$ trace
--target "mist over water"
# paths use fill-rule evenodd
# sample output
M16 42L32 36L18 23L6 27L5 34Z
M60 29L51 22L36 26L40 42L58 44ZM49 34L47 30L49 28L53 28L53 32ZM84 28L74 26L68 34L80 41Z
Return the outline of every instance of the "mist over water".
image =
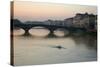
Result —
M62 63L80 62L89 61L96 61L97 59L97 43L96 36L87 35L81 36L70 36L64 37L66 31L56 30L54 31L54 35L58 37L50 37L52 38L46 37L46 38L44 37L48 35L50 31L46 29L37 29L33 28L29 30L29 32L31 35L31 37L20 36L24 34L24 30L22 29L14 30L14 64L17 65L26 65L41 64ZM61 46L65 48L63 49L64 48L58 49L60 48L55 48L55 46Z

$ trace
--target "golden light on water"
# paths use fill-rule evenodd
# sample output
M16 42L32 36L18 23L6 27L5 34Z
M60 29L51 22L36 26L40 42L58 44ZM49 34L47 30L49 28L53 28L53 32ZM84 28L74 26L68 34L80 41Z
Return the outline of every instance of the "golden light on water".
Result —
M13 30L13 34L14 36L21 35L22 35L26 32L22 29L17 29L19 30Z
M49 34L49 31L45 29L37 29L39 30L35 29L31 29L30 31L29 29L30 34L37 37L37 36L42 37L43 37Z

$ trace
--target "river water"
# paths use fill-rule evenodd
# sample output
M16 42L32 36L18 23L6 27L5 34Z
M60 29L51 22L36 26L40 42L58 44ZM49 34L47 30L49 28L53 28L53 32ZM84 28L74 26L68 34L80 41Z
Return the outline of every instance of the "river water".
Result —
M20 36L25 32L21 29L19 30L14 30L14 41L13 39L14 43L14 65L29 65L46 64L63 63L81 62L90 61L96 61L97 59L97 50L96 46L97 48L96 41L96 36L87 35L81 36L72 36L62 37L66 34L62 31L58 31L60 30L54 32L55 35L59 37L46 37L45 39L45 37L49 32L48 30L44 29L33 29L29 30L29 31L32 36L30 37ZM56 48L56 46L61 46L65 48L58 49L60 48Z

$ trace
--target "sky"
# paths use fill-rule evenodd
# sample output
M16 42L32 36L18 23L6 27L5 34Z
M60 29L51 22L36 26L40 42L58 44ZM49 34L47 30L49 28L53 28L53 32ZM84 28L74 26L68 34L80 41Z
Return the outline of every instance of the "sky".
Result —
M15 1L13 7L14 5L14 14L13 14L15 19L18 19L25 22L26 21L44 21L49 19L56 20L63 20L67 18L69 18L75 16L76 13L83 13L88 12L89 14L93 13L91 14L97 14L97 7L95 6L79 5L65 4L51 3L46 3L38 2L24 1Z

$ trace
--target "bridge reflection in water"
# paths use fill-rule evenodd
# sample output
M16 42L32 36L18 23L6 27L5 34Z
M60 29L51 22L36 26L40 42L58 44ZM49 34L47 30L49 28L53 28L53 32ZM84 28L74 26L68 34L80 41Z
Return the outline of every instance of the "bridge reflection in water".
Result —
M68 31L68 30L60 28L57 29L52 32L51 33L48 29L41 27L35 27L30 29L26 32L25 30L24 30L20 28L16 29L15 28L13 33L15 33L12 35L16 35L19 36L17 35L23 36L32 36L37 37L35 36L42 37L64 37L69 36L74 34L75 35L76 34L81 35L85 33L83 31L79 32L78 30L78 32L74 31L73 33ZM17 33L18 33L19 34L17 34Z
M50 37L51 35L50 36L50 31L48 29L35 27L36 28L33 28L28 31L29 33L28 37L29 36L38 37ZM58 29L53 32L53 36L51 37L63 37L66 36L64 35L69 33L67 32L69 31L65 30ZM26 32L22 29L21 29L17 28L19 29L14 29L13 34L15 36L27 36L23 34ZM66 32L66 33L65 33L65 32Z

